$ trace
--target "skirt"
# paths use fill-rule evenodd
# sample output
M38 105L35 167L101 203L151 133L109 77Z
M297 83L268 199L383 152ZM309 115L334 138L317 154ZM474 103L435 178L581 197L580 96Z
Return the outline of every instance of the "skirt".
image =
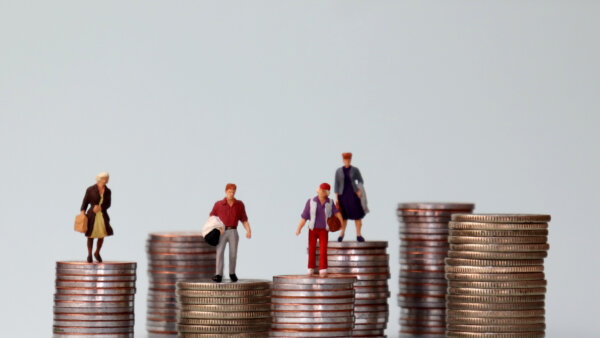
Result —
M103 215L101 211L95 214L94 225L91 235L87 238L103 238L107 236L107 232L105 224Z

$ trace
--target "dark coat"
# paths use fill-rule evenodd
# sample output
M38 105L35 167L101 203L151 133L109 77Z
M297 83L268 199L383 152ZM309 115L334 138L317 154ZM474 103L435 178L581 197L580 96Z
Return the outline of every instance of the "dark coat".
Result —
M93 230L96 213L93 212L93 207L99 204L101 197L98 186L95 184L87 188L80 210L83 211L87 210L86 214L88 218L88 227L87 231L84 236L88 237L91 236ZM110 219L107 210L111 205L111 190L107 187L105 187L103 202L101 208L107 233L108 237L109 236L113 235L113 230L109 223Z

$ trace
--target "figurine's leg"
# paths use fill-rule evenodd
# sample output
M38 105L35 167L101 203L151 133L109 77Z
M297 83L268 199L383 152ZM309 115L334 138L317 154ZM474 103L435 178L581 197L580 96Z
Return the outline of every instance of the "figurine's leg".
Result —
M88 255L87 260L90 264L92 261L92 256L93 242L93 238L87 238L87 243Z
M239 240L239 234L237 230L238 229L228 231L232 233L229 242L229 273L230 275L234 275L235 273L237 257L237 253Z
M227 231L225 231L220 237L219 242L216 249L216 275L221 276L223 275L224 253L225 245L227 241L227 238L228 234L231 230Z
M357 219L356 221L355 219L356 229L357 237L359 236L363 236L361 234L362 223L362 221L361 219Z
M320 274L324 269L326 271L328 267L327 262L327 257L328 235L328 231L324 229L320 229L318 234L319 238L319 251L320 255L319 262L319 270Z
M316 249L317 235L315 231L313 230L309 230L308 242L308 249L309 253L308 262L308 269L314 272L314 270L316 266Z
M102 262L102 259L100 255L100 250L102 246L103 242L103 238L98 238L97 243L95 255L94 255L96 259L98 262Z

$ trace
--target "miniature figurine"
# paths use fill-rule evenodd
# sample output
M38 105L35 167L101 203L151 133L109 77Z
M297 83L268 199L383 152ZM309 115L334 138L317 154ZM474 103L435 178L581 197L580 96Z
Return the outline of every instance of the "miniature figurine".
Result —
M308 274L313 274L316 264L316 246L317 238L319 241L319 251L320 255L319 266L319 275L323 276L327 274L327 252L329 227L327 222L330 217L337 217L341 223L343 221L342 216L336 207L334 202L329 197L331 186L327 183L322 183L317 190L318 195L308 200L301 215L301 220L296 231L296 235L300 235L302 229L308 220L309 224L309 247Z
M239 237L237 229L238 222L241 221L246 231L246 238L251 238L251 231L243 202L234 198L237 189L236 185L232 183L228 183L225 188L226 196L224 199L216 202L209 216L216 216L222 221L225 226L225 231L220 237L217 247L216 268L216 274L212 279L218 283L222 281L225 245L229 242L229 274L232 282L236 282L238 278L235 273Z
M357 241L364 242L365 240L361 234L362 220L368 211L367 202L363 179L359 169L351 165L352 153L347 152L342 154L344 166L337 169L335 175L335 183L334 187L336 196L337 204L341 210L343 218L341 233L338 238L338 242L343 241L348 219L355 220Z
M93 239L97 238L97 244L94 256L98 262L102 262L100 251L103 244L104 237L113 235L113 230L109 223L110 219L107 210L111 205L111 191L106 185L109 180L109 174L105 171L96 176L97 183L87 188L80 210L82 215L86 214L88 219L88 227L86 232L88 253L87 262L92 263L92 259ZM90 207L86 213L89 204Z

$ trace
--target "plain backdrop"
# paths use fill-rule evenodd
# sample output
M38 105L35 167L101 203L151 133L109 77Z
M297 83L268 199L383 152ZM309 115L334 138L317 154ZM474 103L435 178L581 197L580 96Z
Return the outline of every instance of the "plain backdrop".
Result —
M223 197L226 182L238 183L238 197L245 202L254 237L248 241L240 227L238 276L270 279L274 275L306 272L307 229L297 238L294 233L304 204L322 181L333 182L334 170L342 164L340 152L352 151L365 180L371 211L364 220L364 236L369 240L388 240L392 275L388 337L398 336L398 223L395 211L398 202L423 201L475 202L477 212L551 213L550 250L546 264L547 292L547 331L549 337L599 337L598 323L599 185L600 4L593 1L238 1L54 1L38 2L1 0L0 5L0 270L2 337L46 337L51 335L55 260L85 260L85 237L72 229L84 192L99 171L110 171L113 201L110 213L116 235L105 240L103 259L138 261L136 337L146 336L147 261L144 247L149 231L200 230L214 201ZM345 239L352 240L356 233L351 225Z

